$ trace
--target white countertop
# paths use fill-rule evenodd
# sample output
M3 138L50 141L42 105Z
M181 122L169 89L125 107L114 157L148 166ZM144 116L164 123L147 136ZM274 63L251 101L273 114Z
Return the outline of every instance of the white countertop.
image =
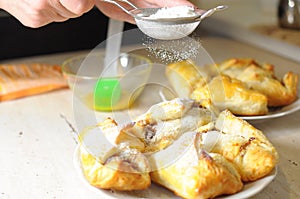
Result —
M75 128L72 91L68 89L1 103L0 105L0 199L36 198L49 199L86 199L101 198L84 183L78 176L73 165L73 155L76 145L71 135L72 129L69 123ZM268 186L253 198L261 199L274 198L288 198L293 199L300 198L300 155L296 152L300 151L300 111L287 116L254 125L262 130L278 150L280 157L277 176ZM300 66L295 62L275 55L271 53L239 42L221 38L210 38L202 37L202 42L205 48L216 62L233 57L252 57L258 60L274 64L279 75L289 70L300 73ZM38 62L59 64L67 58L78 53L67 53L11 60L7 61L13 63Z

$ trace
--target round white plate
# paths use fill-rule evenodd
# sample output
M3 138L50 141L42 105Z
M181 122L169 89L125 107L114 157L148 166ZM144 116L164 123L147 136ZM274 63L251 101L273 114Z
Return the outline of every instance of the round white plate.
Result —
M84 176L81 168L81 164L79 156L79 146L77 146L74 153L74 165L77 172L79 176L86 185L93 191L102 198L109 199L129 199L127 198L134 199L146 198L169 199L177 199L181 198L177 196L172 192L160 186L153 183L147 190L137 191L123 192L119 191L105 190L97 188L91 185L87 181ZM275 168L269 175L263 178L256 181L244 184L244 188L238 193L226 196L216 197L219 199L235 199L248 198L258 193L264 189L275 177L277 173L277 168Z
M238 116L241 118L248 121L255 120L263 120L275 118L284 116L295 112L299 110L300 110L300 99L299 97L296 101L289 105L278 108L273 109L273 110L271 109L267 115L255 116Z

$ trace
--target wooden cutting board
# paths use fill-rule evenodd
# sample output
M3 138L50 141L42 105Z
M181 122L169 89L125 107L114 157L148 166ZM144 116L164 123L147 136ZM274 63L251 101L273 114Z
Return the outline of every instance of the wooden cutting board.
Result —
M2 101L11 100L23 97L39 94L59 89L68 87L67 83L62 73L60 66L56 65L34 63L32 64L0 64L0 102Z
M286 42L290 44L295 45L300 47L300 30L286 29L278 27L280 26L272 25L256 25L251 27L252 30L261 34L272 37L272 38L280 40Z

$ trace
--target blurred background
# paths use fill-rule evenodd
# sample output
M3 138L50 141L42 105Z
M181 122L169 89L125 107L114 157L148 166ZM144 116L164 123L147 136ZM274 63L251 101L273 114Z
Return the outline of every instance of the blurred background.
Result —
M11 15L3 10L0 10L0 60L36 55L47 54L69 51L74 51L88 49L92 49L100 43L105 40L107 32L108 18L104 15L96 8L94 8L89 12L78 18L69 20L62 23L52 23L43 27L36 29L25 27ZM128 30L136 27L135 25L127 24L126 22L124 30ZM127 41L130 43L135 41Z
M300 13L300 0L202 0L190 0L199 7L203 9L208 9L218 5L229 5L228 9L202 21L196 31L200 35L204 33L210 35L219 35L241 41L270 51L275 53L292 59L296 61L300 61L299 52L300 54L300 24L298 29L290 29L284 28L279 25L278 9L280 1L285 5L289 5L293 2L298 2L298 13ZM43 27L35 29L25 27L13 17L4 11L0 9L0 60L37 55L47 54L88 49L92 49L105 40L107 35L108 18L101 13L96 7L89 12L78 18L69 20L62 23L53 23ZM126 43L133 44L140 41L141 35L132 35L132 37L126 39ZM136 28L136 26L131 24L125 23L124 31ZM300 23L300 16L297 13L299 20ZM136 34L141 33L137 30Z

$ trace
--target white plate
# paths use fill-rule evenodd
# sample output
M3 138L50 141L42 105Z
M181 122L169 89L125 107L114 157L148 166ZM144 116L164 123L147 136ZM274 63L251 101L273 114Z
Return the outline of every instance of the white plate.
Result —
M137 191L123 192L119 191L105 190L97 188L91 185L87 181L84 176L81 168L81 164L79 156L79 146L77 146L74 153L74 165L76 170L80 177L87 186L98 195L102 198L109 199L129 199L127 198L133 199L144 198L173 199L180 199L176 196L172 192L160 186L153 183L147 190ZM238 193L226 196L218 197L218 199L237 199L248 198L258 193L264 189L275 177L277 173L277 168L275 168L269 175L263 178L253 182L244 184L244 188Z
M280 108L271 109L267 115L255 116L240 116L240 118L241 118L248 121L260 120L264 120L269 119L280 117L293 113L299 110L300 110L300 99L299 97L296 101L289 105L285 106L284 106Z

